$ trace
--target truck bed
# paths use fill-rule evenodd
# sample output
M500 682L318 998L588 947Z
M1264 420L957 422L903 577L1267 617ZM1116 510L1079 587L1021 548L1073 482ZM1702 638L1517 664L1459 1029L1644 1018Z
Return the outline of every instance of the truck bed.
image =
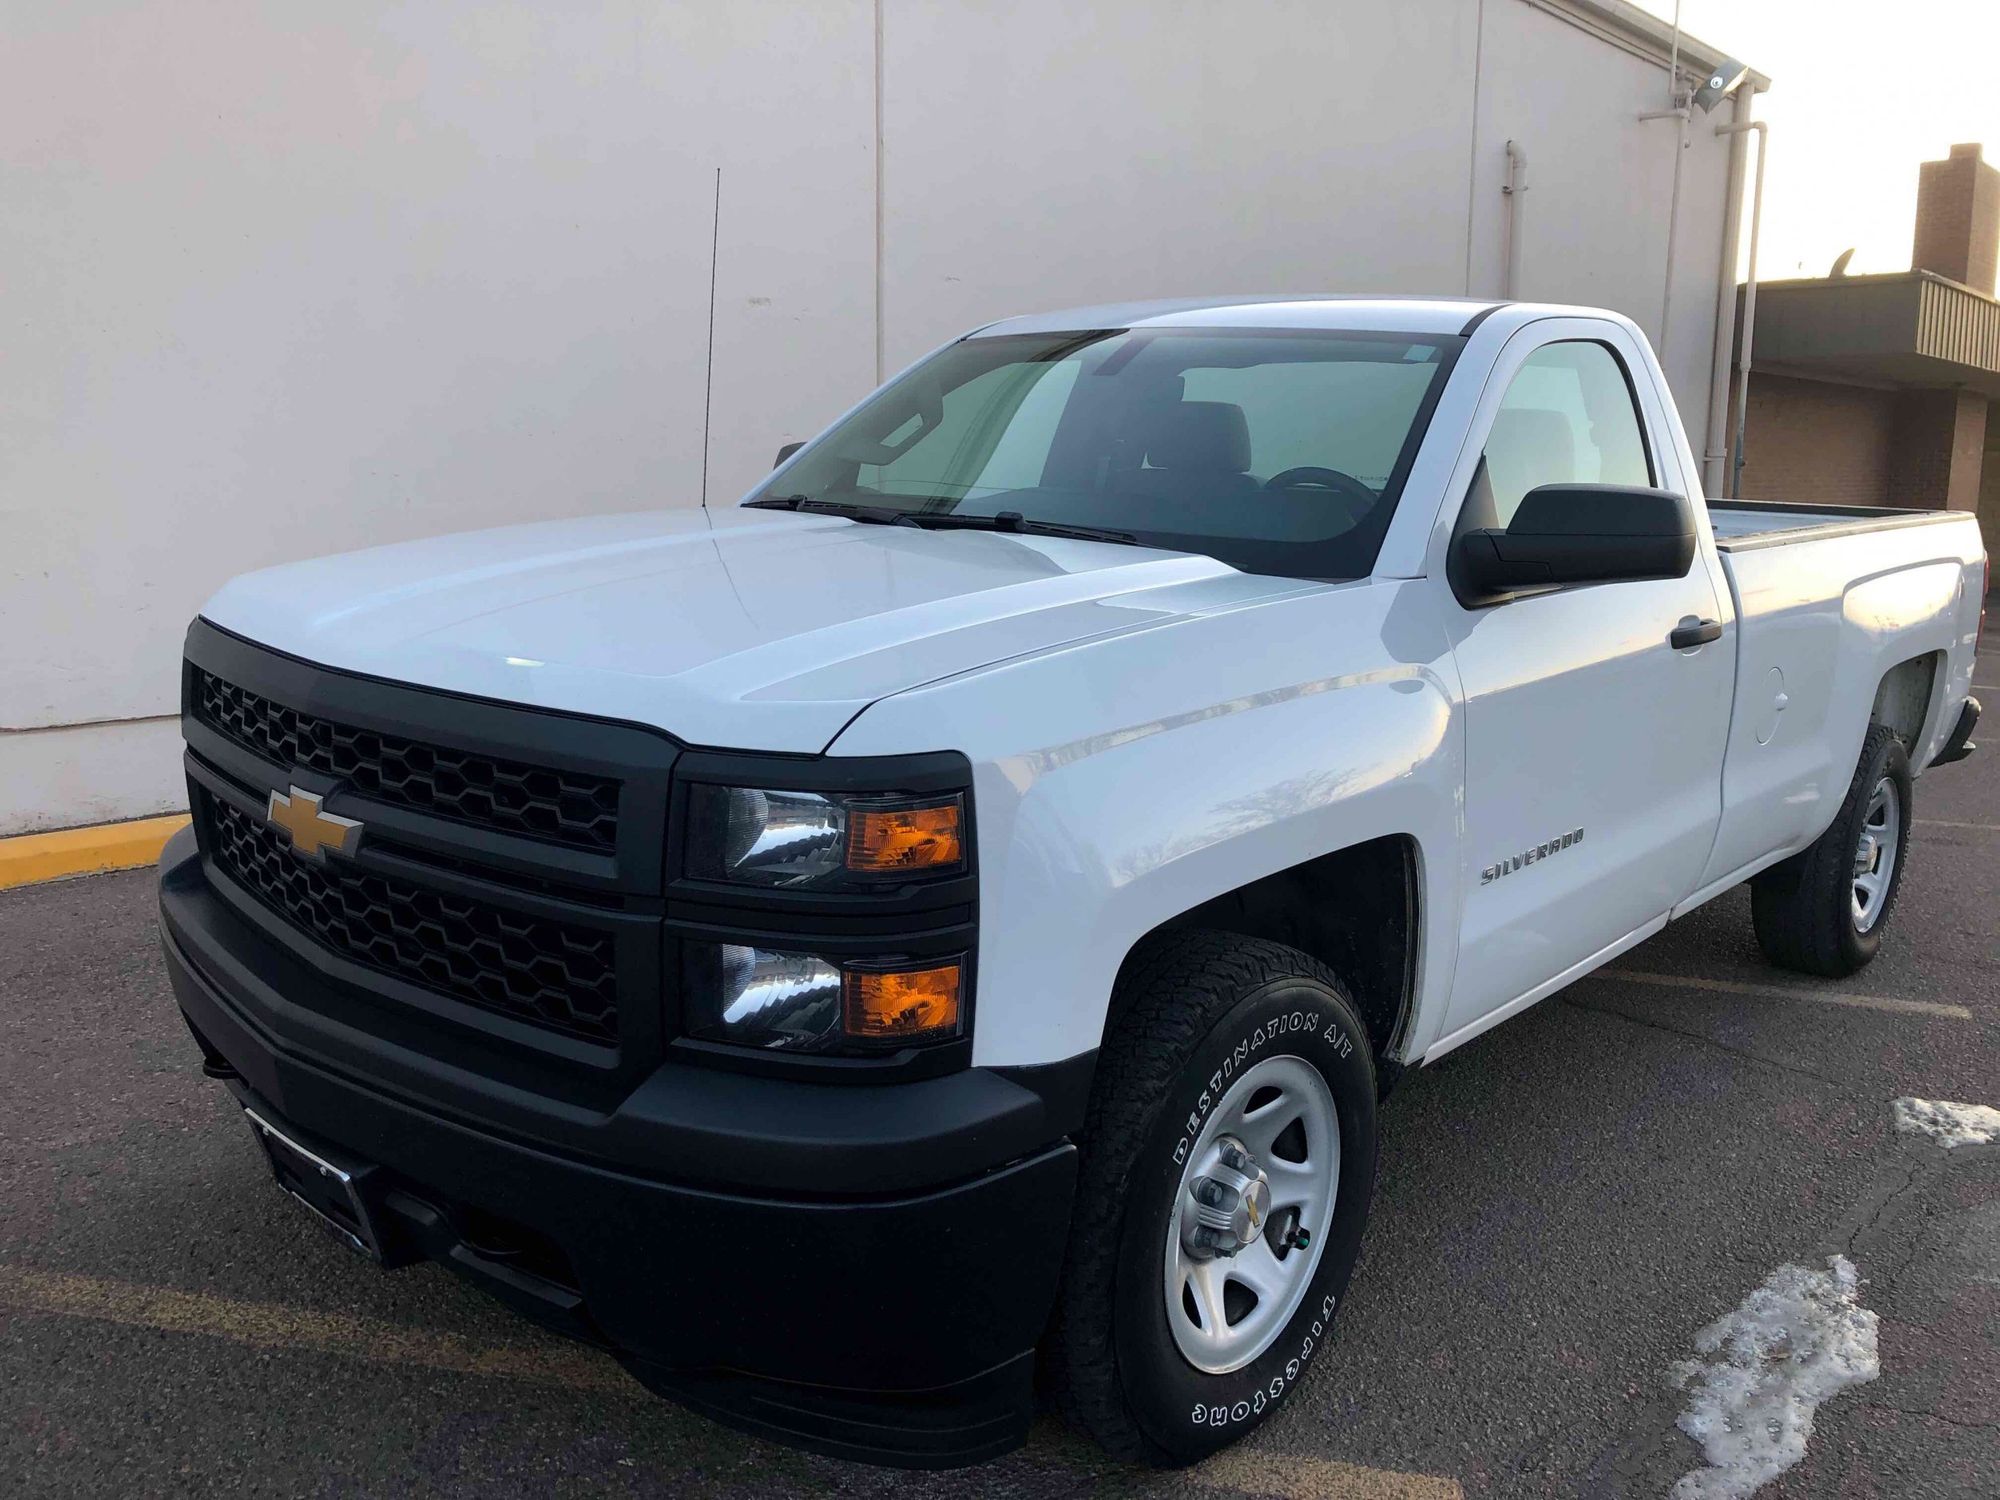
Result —
M1710 500L1707 505L1718 549L1724 552L1741 552L1806 540L1962 520L1962 512L1820 505L1773 501Z
M1773 852L1804 848L1830 821L1846 790L1878 694L1899 664L1919 663L1907 706L1900 699L1882 705L1904 732L1912 764L1920 770L1939 751L1971 686L1972 634L1977 627L1981 540L1970 513L1727 501L1708 506L1735 610L1738 689L1723 774L1724 814L1707 875L1711 882L1730 884Z

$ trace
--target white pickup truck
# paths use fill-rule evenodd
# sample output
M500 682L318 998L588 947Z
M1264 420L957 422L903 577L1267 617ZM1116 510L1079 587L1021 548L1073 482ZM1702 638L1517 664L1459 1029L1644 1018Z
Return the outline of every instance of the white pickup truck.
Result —
M189 629L183 711L193 826L163 857L160 900L173 986L210 1071L235 1091L281 1184L383 1264L439 1259L536 1317L608 1347L654 1388L736 1424L832 1454L915 1466L973 1462L1021 1441L1038 1384L1114 1454L1177 1464L1239 1439L1287 1399L1325 1344L1370 1211L1379 1100L1391 1084L1748 880L1759 941L1775 964L1837 977L1875 954L1908 859L1915 775L1968 753L1986 558L1970 516L1707 503L1659 366L1632 323L1604 311L1450 300L1270 299L1103 307L1001 322L943 347L802 446L742 505L511 527L274 569L226 585Z

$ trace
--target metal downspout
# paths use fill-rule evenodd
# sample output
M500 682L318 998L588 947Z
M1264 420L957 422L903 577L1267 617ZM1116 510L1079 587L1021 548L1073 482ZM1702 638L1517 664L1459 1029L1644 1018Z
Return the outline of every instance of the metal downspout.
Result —
M1526 152L1511 138L1505 143L1506 175L1502 190L1507 206L1503 298L1510 301L1519 298L1520 247L1522 236L1522 210L1521 197L1528 189L1527 177L1528 159Z
M1765 170L1768 153L1768 123L1755 120L1742 120L1735 123L1716 127L1716 135L1738 136L1753 131L1758 135L1757 165L1752 196L1752 215L1737 382L1734 441L1728 491L1730 498L1739 498L1741 473L1744 461L1745 424L1747 415L1748 382L1753 366L1753 344L1758 286L1758 255Z
M1725 209L1717 288L1716 315L1708 409L1705 427L1702 467L1704 495L1721 498L1725 488L1730 373L1734 339L1736 306L1736 269L1741 247L1743 189L1748 143L1740 133L1730 141ZM1737 124L1748 124L1751 106L1750 89L1740 89L1735 96L1734 107Z

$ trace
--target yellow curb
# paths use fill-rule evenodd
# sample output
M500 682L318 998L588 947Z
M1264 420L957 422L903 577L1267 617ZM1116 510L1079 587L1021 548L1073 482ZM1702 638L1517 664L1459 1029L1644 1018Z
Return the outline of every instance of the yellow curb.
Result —
M190 823L189 816L182 814L4 838L0 838L0 889L29 885L66 876L133 868L156 862L167 840Z

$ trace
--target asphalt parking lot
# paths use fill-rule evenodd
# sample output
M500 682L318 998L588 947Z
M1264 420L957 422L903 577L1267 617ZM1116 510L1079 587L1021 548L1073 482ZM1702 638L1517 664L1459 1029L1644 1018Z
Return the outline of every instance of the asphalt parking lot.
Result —
M1764 966L1751 938L1746 892L1723 897L1597 975L1407 1080L1385 1107L1378 1203L1346 1310L1322 1358L1288 1406L1242 1449L1175 1476L1124 1471L1046 1420L1025 1450L974 1472L911 1476L803 1456L731 1433L644 1395L604 1358L543 1336L436 1268L380 1274L339 1248L273 1188L235 1106L201 1074L166 987L145 871L0 893L0 1491L26 1495L201 1493L743 1496L785 1494L1447 1496L1666 1495L1701 1456L1674 1424L1687 1399L1667 1378L1699 1331L1780 1267L1848 1255L1865 1278L1860 1301L1879 1315L1881 1375L1824 1403L1803 1461L1759 1493L1777 1496L1992 1496L2000 1493L2000 1145L1945 1150L1896 1133L1890 1102L1901 1094L2000 1106L2000 756L1991 750L1921 781L1914 857L1883 957L1842 986L1811 985ZM1979 680L2000 684L2000 648L1988 646Z

